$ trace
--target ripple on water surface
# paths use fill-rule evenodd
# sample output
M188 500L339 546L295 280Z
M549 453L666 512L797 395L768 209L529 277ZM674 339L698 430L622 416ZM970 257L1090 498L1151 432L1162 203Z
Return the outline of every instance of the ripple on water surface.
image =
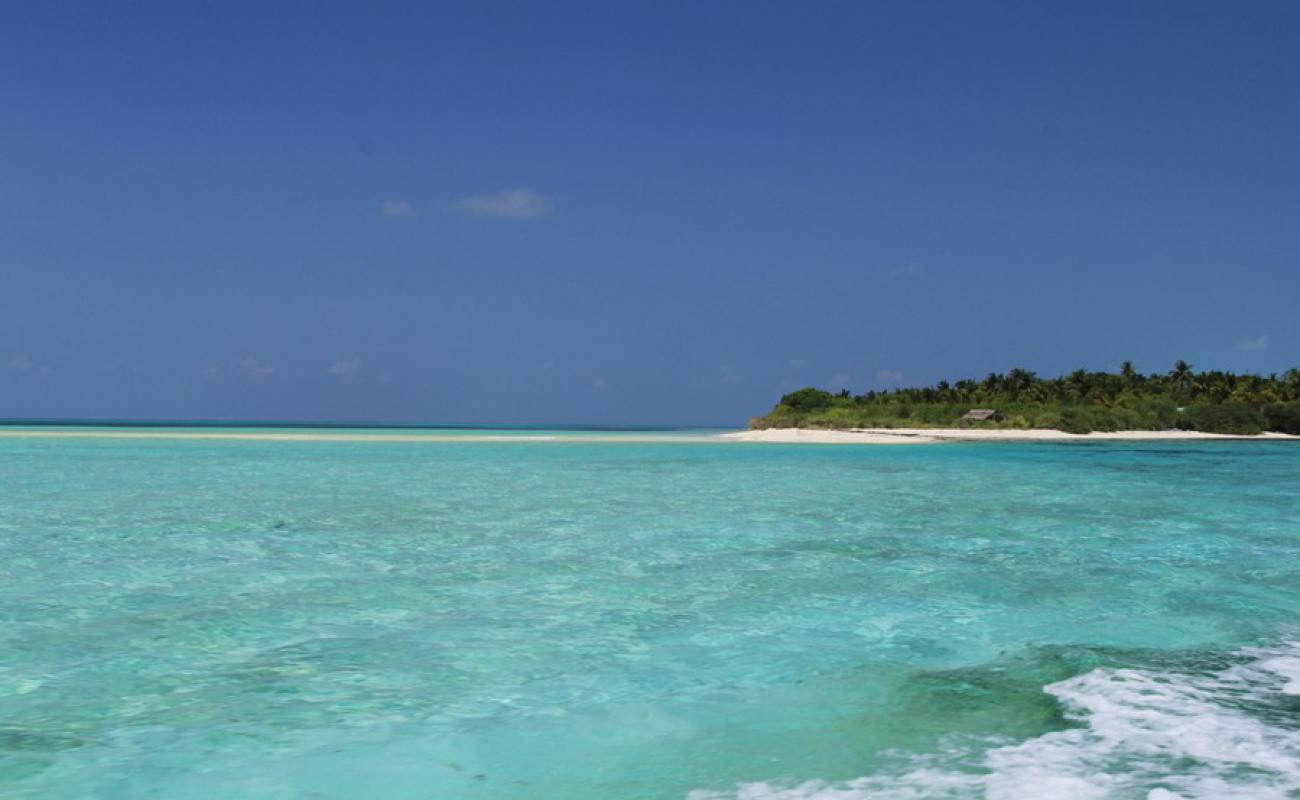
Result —
M1286 444L967 445L864 448L592 441L555 443L89 440L0 440L0 795L31 798L250 797L836 798L891 797L1288 797L1298 793L1296 685L1300 672L1290 627L1300 620L1299 448Z

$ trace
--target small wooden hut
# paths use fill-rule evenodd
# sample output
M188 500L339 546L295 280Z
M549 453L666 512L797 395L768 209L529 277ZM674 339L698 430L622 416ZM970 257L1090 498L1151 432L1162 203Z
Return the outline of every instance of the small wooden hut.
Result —
M961 418L960 423L962 427L969 427L972 422L985 421L998 421L1003 418L1001 414L994 409L971 409Z

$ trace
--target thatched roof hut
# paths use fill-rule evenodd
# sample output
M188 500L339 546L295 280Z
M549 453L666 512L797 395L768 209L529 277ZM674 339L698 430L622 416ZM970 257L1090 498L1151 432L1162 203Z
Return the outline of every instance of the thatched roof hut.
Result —
M994 409L970 409L961 419L962 424L967 426L970 422L977 421L996 421L1002 419L1002 415Z

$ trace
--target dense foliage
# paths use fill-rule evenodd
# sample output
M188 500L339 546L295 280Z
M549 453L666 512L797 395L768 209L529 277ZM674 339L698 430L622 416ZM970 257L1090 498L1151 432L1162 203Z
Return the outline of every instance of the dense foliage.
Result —
M1144 375L1126 361L1118 373L1078 371L1047 380L1024 368L989 375L982 380L940 381L936 386L851 394L847 389L836 394L810 387L786 395L770 413L751 422L753 427L851 428L856 427L953 427L960 424L999 428L1051 428L1072 432L1179 429L1254 435L1266 430L1300 435L1300 370L1292 369L1281 375L1264 376L1213 371L1196 373L1188 363L1179 360L1168 373ZM995 409L998 419L964 423L961 417L973 408Z

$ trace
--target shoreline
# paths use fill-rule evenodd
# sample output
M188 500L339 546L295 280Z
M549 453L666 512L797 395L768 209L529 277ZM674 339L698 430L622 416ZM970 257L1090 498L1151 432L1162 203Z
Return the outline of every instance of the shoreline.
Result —
M835 429L774 428L705 434L672 434L601 432L532 431L507 434L486 431L470 433L364 433L276 431L204 431L167 429L137 430L67 429L63 430L0 428L0 439L82 439L294 442L445 443L672 443L691 444L730 443L894 445L936 444L958 442L1061 442L1150 441L1300 441L1300 436L1268 432L1253 436L1182 431L1127 431L1074 434L1052 429L871 428Z
M1124 431L1077 434L1051 429L1016 429L908 428L866 428L842 430L787 428L771 428L720 434L719 438L738 442L830 444L925 444L980 441L1023 442L1154 441L1196 441L1213 440L1236 441L1300 441L1300 436L1268 432L1252 436L1175 430L1163 431Z

